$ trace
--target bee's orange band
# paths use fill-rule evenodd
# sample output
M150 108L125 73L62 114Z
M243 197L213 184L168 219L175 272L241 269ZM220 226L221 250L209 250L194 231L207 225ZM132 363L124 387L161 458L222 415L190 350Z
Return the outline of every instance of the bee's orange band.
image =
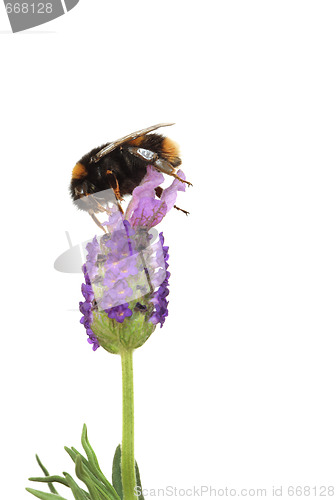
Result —
M179 156L179 148L177 144L172 140L167 137L163 139L162 145L162 149L166 155L167 159L172 161L175 158Z
M80 163L77 163L73 169L72 174L72 179L80 179L86 176L87 175L87 171L85 167Z

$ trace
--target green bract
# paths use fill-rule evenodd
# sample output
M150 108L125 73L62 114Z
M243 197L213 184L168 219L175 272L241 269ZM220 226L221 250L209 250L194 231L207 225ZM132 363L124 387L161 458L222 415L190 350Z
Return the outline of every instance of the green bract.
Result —
M133 350L143 345L148 339L155 329L156 325L149 321L153 308L152 304L148 304L148 310L144 312L137 310L136 305L133 306L132 314L131 318L127 318L121 323L109 318L106 312L97 311L93 311L93 319L91 328L102 347L110 353L119 354L122 349Z

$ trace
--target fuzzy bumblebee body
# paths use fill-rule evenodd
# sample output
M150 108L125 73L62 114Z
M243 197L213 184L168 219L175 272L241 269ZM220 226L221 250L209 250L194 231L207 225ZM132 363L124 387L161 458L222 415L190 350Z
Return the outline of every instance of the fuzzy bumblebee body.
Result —
M119 199L128 194L132 194L133 189L140 184L146 173L146 168L150 163L156 168L170 175L176 176L175 170L181 163L178 146L172 140L157 133L145 134L124 142L97 159L98 154L108 148L109 144L104 145L94 149L82 157L73 169L70 187L70 192L73 200L80 209L97 212L101 211L99 207L104 202L112 200L114 196ZM98 194L110 189L110 193Z

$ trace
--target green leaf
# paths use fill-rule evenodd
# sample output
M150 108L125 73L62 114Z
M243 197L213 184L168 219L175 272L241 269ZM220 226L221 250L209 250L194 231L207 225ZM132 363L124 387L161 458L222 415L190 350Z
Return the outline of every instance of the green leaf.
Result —
M83 444L83 446L88 456L89 461L85 458L73 447L70 449L65 446L65 449L75 463L79 456L85 472L89 474L91 478L94 482L97 488L102 489L103 493L105 492L109 494L108 499L121 500L111 483L109 482L100 469L97 458L92 448L87 439L86 431L86 427L84 424L83 433L83 439L85 442L85 448Z
M83 455L81 455L73 446L71 449L67 447L64 447L64 448L70 456L74 463L76 462L76 457L79 456L81 457L83 463L90 469L90 465L89 463Z
M96 487L103 488L103 491L105 491L111 496L107 497L111 500L111 498L115 500L120 500L115 490L102 473L98 471L74 448L70 449L65 446L65 449L75 463L79 456L84 470L93 481ZM77 471L76 473L80 480L84 480L78 476Z
M38 463L38 464L42 470L45 476L49 476L50 475L48 471L44 465L42 463L40 459L37 454L35 456Z
M57 492L52 483L57 482L70 488L76 500L121 500L113 486L107 479L102 472L99 466L98 460L88 440L86 426L84 423L81 439L87 458L80 454L74 447L70 448L65 447L65 449L75 464L75 470L78 478L87 486L88 492L81 488L75 481L70 474L64 472L64 478L56 475L51 476L37 455L36 458L38 463L46 477L31 477L30 480L48 484L51 493L47 493L29 488L26 488L28 492L43 500L67 500L60 496Z
M57 482L62 484L66 486L68 486L68 485L65 479L61 476L60 476L54 475L56 476L37 477L31 477L30 476L29 481L41 482L44 483L48 483ZM53 489L54 491L51 492L54 493L58 494L53 486Z
M64 473L68 486L70 487L73 494L75 498L75 500L86 500L90 499L90 495L82 489L79 486L74 480L70 474L66 473Z
M87 427L85 423L83 426L81 441L83 447L86 453L88 459L90 463L96 467L97 470L101 472L101 470L96 455L93 450L88 440L87 431Z
M84 482L88 489L92 500L102 500L99 496L99 492L96 487L96 485L92 476L92 475L87 472L84 467L80 456L77 456L75 464L75 469L77 477Z
M48 493L36 490L30 488L26 488L27 491L32 494L38 498L42 500L68 500L64 498L57 494L57 495L52 493Z
M122 478L121 473L121 447L122 446L118 445L115 452L113 460L112 473L112 482L115 489L121 500L123 500Z
M77 464L77 460L80 460L81 464L79 468L78 467L78 472L81 473L83 467L83 472L94 482L95 487L102 491L102 494L107 494L108 499L120 500L118 495L113 487L108 481L102 472L98 474L96 469L74 448L70 449L65 446L64 448L70 456L73 461ZM78 478L82 481L88 486L84 479L79 476L76 468L76 473Z
M140 478L140 474L137 462L135 460L135 467L136 477L136 481L138 489L139 490L140 488L141 493L138 497L139 500L145 500L143 495L142 492L142 487Z
M48 471L44 465L42 463L40 459L37 454L35 456L38 464L43 472L45 476L50 476L49 472ZM48 483L48 486L51 493L58 494L57 490L55 488L52 483Z
M116 449L113 461L112 472L112 481L113 485L119 496L121 500L123 499L122 479L121 470L121 447L119 444ZM139 470L137 462L135 462L136 483L138 488L142 493L142 489ZM138 497L139 500L145 500L141 492L141 494Z

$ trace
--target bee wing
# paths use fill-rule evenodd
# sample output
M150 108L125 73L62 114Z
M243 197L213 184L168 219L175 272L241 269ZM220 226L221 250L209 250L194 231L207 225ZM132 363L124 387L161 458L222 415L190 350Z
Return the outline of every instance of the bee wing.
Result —
M152 126L148 127L127 135L115 141L110 143L97 153L91 158L90 163L94 163L98 162L101 158L112 151L119 146L126 142L130 140L136 139L136 138L146 134L159 128L174 125L174 123L162 123Z

